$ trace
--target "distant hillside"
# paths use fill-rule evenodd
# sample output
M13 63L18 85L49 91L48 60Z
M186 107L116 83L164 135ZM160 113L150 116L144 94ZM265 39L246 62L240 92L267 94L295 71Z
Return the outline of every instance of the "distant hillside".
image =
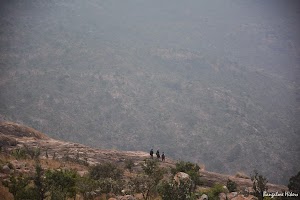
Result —
M299 171L300 162L299 73L299 36L297 27L299 14L297 6L282 6L280 2L260 1L192 1L185 3L178 1L166 1L162 2L150 1L88 1L33 0L27 1L18 0L14 1L1 1L0 12L0 119L13 121L27 125L41 131L54 138L83 144L103 149L115 149L129 151L147 151L151 148L159 149L175 159L182 159L205 164L207 169L220 173L234 174L239 171L250 174L255 168L274 183L287 184L288 178Z

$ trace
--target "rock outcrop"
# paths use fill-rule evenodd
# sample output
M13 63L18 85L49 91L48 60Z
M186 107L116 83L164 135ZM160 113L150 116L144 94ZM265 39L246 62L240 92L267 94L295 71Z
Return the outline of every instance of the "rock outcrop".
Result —
M32 128L26 126L11 122L1 122L0 125L0 133L7 136L24 137L32 137L38 139L49 139L49 137L42 133Z
M191 181L190 176L186 173L182 172L178 172L174 177L175 183L176 181L179 185L181 182L186 182Z

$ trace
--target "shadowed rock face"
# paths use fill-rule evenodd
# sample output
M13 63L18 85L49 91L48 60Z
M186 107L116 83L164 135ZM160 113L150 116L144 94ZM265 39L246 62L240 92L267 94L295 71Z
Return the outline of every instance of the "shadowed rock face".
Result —
M5 135L1 133L0 134L0 145L1 147L8 146L15 146L17 143L17 141L12 137Z
M0 146L13 146L17 145L18 142L17 142L16 138L28 137L38 139L48 139L49 137L42 133L32 128L12 122L3 121L1 122L0 123Z

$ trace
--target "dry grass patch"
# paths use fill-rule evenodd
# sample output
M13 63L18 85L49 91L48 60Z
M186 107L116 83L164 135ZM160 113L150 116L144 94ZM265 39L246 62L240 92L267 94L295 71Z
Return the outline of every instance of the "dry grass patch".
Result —
M72 162L59 160L47 159L43 159L39 162L41 162L43 168L51 169L66 168L71 169L77 171L83 171L88 170L88 167L83 165Z
M42 168L57 169L61 167L63 165L62 162L58 161L59 160L47 159L41 159L40 161Z
M250 177L243 172L237 172L235 175L236 179L237 178L250 179Z

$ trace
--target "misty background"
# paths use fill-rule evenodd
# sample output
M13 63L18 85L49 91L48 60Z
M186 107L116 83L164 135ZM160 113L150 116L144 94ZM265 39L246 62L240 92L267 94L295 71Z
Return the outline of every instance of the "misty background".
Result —
M249 174L256 169L274 183L286 184L289 178L299 171L300 161L300 118L299 114L300 34L299 28L300 8L298 1L262 0L247 1L239 0L144 1L140 0L117 1L99 0L2 0L0 4L0 118L25 124L43 132L54 138L81 143L100 148L113 148L123 150L139 150L148 151L152 148L164 151L166 156L205 164L206 169L217 172L233 174L240 171Z

